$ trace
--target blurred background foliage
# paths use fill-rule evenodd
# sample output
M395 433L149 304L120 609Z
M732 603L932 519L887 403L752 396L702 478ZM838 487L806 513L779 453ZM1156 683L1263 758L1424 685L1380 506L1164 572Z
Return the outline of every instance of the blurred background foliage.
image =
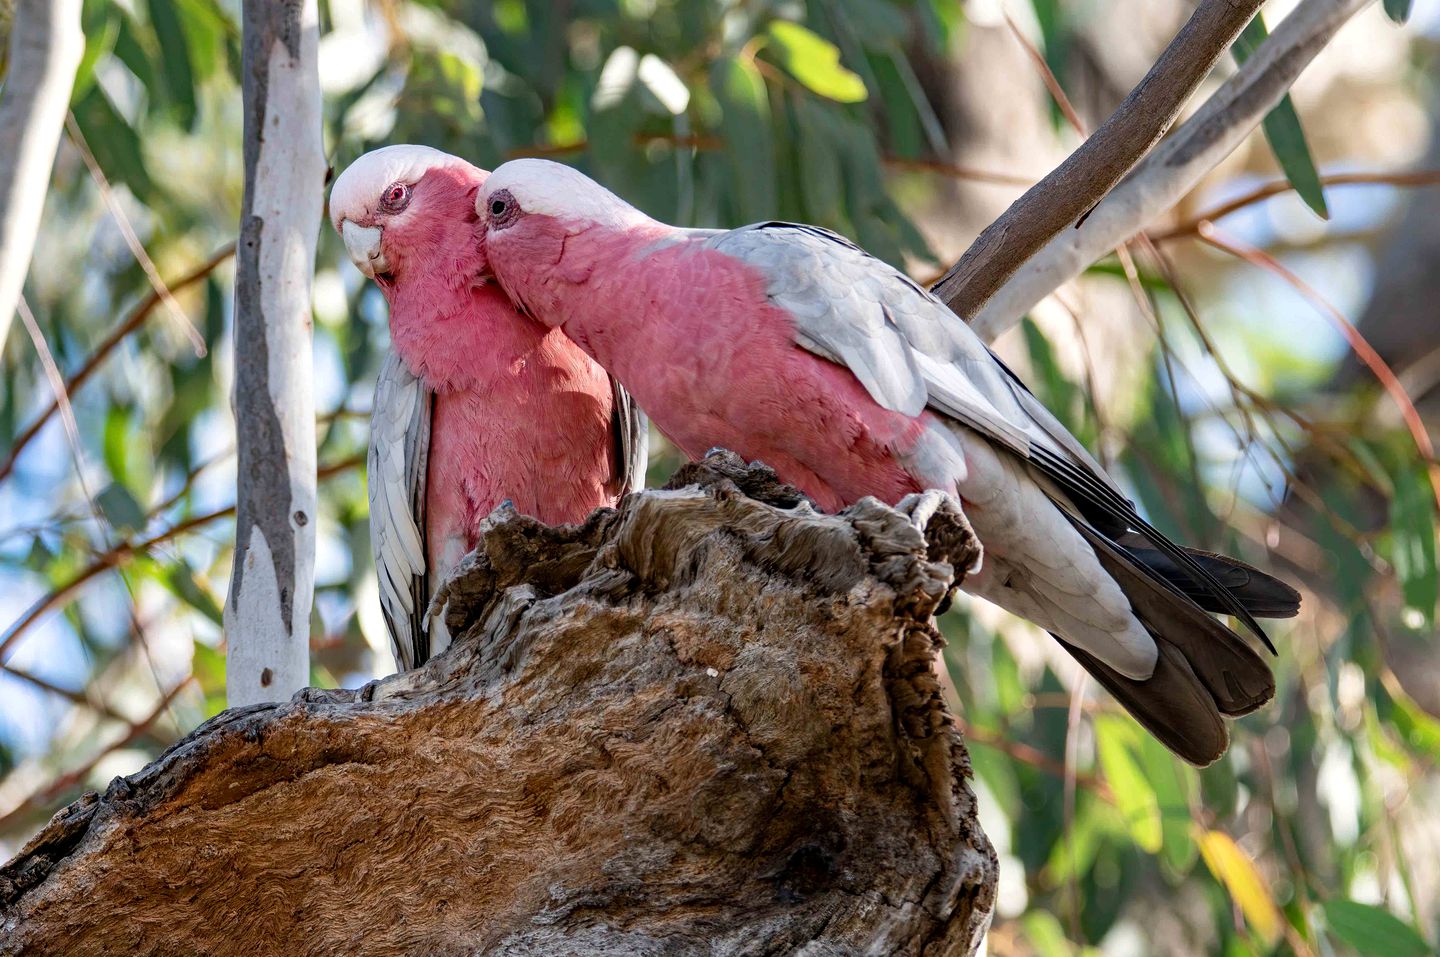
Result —
M1440 936L1440 664L1433 642L1437 593L1434 465L1420 452L1440 419L1440 202L1435 70L1440 2L1417 0L1405 27L1367 11L1309 69L1285 106L1145 240L1058 292L998 345L1049 405L1110 464L1160 528L1281 570L1305 587L1302 617L1276 627L1280 695L1271 707L1238 723L1231 754L1204 772L1184 767L1131 723L1032 627L968 602L945 619L955 709L968 735L986 827L1003 860L991 954L1431 954ZM0 855L8 856L63 802L145 762L224 704L220 614L233 534L233 431L228 405L231 260L241 189L238 0L86 0L86 47L26 295L73 406L56 410L44 353L18 323L4 348L0 417ZM781 217L826 225L929 281L976 233L1078 141L1079 133L1043 83L1051 70L1083 127L1101 122L1189 14L1185 0L494 0L321 0L326 144L336 170L378 144L423 142L491 167L512 156L547 155L581 166L661 220L706 227ZM315 371L322 477L313 681L352 685L392 670L368 549L362 460L377 353L386 347L385 306L324 228L315 283ZM1409 422L1356 354L1351 319L1419 406ZM1217 242L1201 242L1200 218L1227 202ZM662 481L678 459L659 441L650 478ZM1272 25L1294 4L1272 0L1265 13ZM1238 56L1264 35L1252 26Z

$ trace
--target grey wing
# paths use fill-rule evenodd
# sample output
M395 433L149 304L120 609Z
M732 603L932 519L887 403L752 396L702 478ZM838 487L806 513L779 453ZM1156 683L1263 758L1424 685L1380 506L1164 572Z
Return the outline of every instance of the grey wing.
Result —
M1088 523L1111 537L1135 528L1219 603L1221 611L1238 616L1262 641L1265 637L1250 612L1195 559L1148 524L1098 463L988 348L972 329L929 292L838 234L817 227L774 222L752 225L703 239L708 246L756 266L766 274L769 300L793 314L800 346L850 368L879 405L914 416L928 406L1014 451L1059 488Z
M907 415L917 415L929 405L1028 457L1032 443L1046 440L1045 431L1026 414L986 346L944 306L906 277L837 234L816 227L769 222L734 230L709 240L711 247L765 269L770 300L794 316L800 346L851 369L879 405ZM934 314L935 307L944 312L945 320Z
M612 423L615 469L613 485L617 499L626 494L643 489L648 463L648 420L628 392L612 376L611 381L613 401Z
M398 667L404 672L423 664L430 654L427 613L430 596L430 582L427 564L425 503L433 403L433 396L395 353L388 353L377 378L367 459L371 542L377 572L381 604Z

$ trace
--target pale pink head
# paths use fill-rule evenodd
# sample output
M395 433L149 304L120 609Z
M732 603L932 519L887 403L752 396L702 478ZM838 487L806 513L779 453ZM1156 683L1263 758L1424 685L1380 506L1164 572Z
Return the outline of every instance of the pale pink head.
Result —
M663 227L579 171L548 160L528 158L506 162L491 173L477 197L476 210L480 218L486 257L490 267L511 299L542 322L553 325L557 319L546 307L546 290L555 280L565 280L567 239L587 232L597 239L604 235L633 234Z
M369 152L352 163L336 180L330 196L330 220L344 240L351 259L363 274L375 280L393 304L395 291L410 282L430 282L437 274L473 279L486 269L474 204L488 174L459 158L425 146L396 145Z

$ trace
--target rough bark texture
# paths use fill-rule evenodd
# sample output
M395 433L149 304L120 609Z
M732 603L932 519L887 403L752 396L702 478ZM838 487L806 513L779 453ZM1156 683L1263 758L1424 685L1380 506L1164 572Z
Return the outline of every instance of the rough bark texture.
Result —
M321 214L326 165L322 153L316 0L275 0L244 4L243 66L245 187L237 259L235 333L235 404L238 461L236 549L225 617L227 637L227 690L231 706L287 699L308 682L308 653L315 544L316 466L311 350L310 286Z
M0 952L7 954L616 954L973 954L989 921L996 879L995 857L977 823L966 752L944 709L932 665L940 643L931 619L979 548L954 503L930 495L891 509L869 499L838 516L819 515L767 471L720 452L677 476L678 490L638 493L579 527L549 528L502 508L444 592L457 644L421 669L349 691L304 691L289 703L231 710L208 722L146 769L66 808L0 874Z
M4 345L30 263L76 71L85 46L80 24L81 0L17 0L9 41L9 58L0 99L0 350Z
M970 319L1014 272L1058 234L1073 226L1119 182L1166 132L1197 87L1262 4L1263 0L1202 0L1193 15L1112 116L1054 170L1022 196L978 237L958 262L934 285L933 292L961 316Z

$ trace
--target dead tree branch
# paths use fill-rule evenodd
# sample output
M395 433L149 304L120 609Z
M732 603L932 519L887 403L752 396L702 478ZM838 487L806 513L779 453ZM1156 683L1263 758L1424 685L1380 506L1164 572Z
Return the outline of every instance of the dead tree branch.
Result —
M33 954L545 954L973 954L991 915L996 859L976 821L967 752L946 711L932 665L942 642L931 620L979 549L954 503L923 499L895 510L869 499L836 517L816 513L766 471L719 453L677 475L678 489L638 493L580 526L550 528L502 508L488 521L481 544L443 590L457 644L422 668L349 691L304 691L288 703L232 709L203 726L148 767L65 809L0 872L0 951Z
M80 24L81 0L17 0L10 37L9 63L0 100L0 348L4 345L29 267L45 199L76 72L85 46Z
M1204 0L1145 76L1109 119L1047 176L1031 188L985 230L932 290L960 316L970 319L1021 266L1057 235L1071 228L1119 182L1168 130L1189 98L1261 5L1264 0Z
M1301 72L1349 19L1374 0L1305 0L1278 26L1251 58L1210 97L1196 113L1158 147L1074 229L1058 221L1041 249L1021 265L1004 273L1008 277L978 309L963 313L981 336L989 342L1018 322L1036 303L1162 216L1243 141L1287 92Z

